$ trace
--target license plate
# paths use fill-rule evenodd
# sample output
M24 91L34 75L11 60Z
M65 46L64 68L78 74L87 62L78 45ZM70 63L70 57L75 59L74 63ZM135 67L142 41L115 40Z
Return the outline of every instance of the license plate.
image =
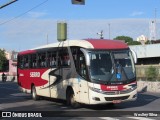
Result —
M117 103L121 103L121 100L113 100L112 102L116 104Z

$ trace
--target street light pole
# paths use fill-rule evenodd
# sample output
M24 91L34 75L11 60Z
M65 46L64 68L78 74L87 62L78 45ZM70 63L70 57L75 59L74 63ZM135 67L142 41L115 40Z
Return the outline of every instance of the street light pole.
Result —
M109 34L109 40L110 38L110 23L108 24Z

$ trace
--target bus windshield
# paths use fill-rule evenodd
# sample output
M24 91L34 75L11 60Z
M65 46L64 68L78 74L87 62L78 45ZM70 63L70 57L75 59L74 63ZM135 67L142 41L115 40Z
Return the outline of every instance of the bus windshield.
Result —
M105 82L112 81L125 81L130 80L135 78L135 70L134 63L131 52L128 50L122 50L112 51L102 50L98 51L98 50L96 51L90 51L89 53L90 63L89 72L91 80L98 81L107 81Z

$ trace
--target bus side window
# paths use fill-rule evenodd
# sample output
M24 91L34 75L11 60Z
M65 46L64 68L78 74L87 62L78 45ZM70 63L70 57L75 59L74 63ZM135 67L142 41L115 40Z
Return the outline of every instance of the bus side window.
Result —
M61 57L57 56L59 57L56 57L56 62L57 66L61 66L62 64L62 62Z
M28 58L29 68L33 68L32 63L32 58L31 54L27 56L29 57Z
M36 54L35 54L33 55L32 56L33 68L36 68L37 67L37 63Z
M40 67L41 61L41 57L39 53L37 56L37 67Z
M43 53L41 57L41 67L46 67L46 54Z
M50 66L53 66L51 67L56 66L56 62L54 57L51 57L53 58L49 58L51 59L50 64Z
M80 62L79 71L81 76L85 78L86 78L87 73L86 75L86 69L85 60L84 56L80 56L80 59L79 64Z
M71 63L70 64L70 59L69 55L68 50L69 49L65 48L65 52L63 54L64 66L69 67L70 67Z
M71 64L71 62L69 56L68 55L66 59L66 63L69 67Z
M47 54L47 58L49 59L46 60L47 64L47 67L55 67L56 65L56 57L55 50L51 50L53 51L49 51Z
M78 50L79 52L79 48L77 47L71 47L71 51L73 58L74 63L76 71L79 72L79 58L78 60L79 56L78 58L79 55Z
M22 69L23 69L24 65L23 67L23 59L24 57L23 56L19 56L18 58L19 60L18 67Z
M28 68L29 66L29 62L28 55L27 55L25 56L24 57L24 68Z
M69 56L63 56L62 63L63 66L70 66L70 61Z

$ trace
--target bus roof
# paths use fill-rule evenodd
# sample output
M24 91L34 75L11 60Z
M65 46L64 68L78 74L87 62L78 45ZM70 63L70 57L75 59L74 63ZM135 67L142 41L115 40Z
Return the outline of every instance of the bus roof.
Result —
M125 49L129 48L127 44L120 40L116 40L100 39L85 39L83 40L67 40L60 44L60 42L50 44L42 46L29 50L20 52L19 54L21 54L34 53L35 51L36 50L45 48L58 47L63 47L61 46L65 47L72 46L77 46L90 49Z

